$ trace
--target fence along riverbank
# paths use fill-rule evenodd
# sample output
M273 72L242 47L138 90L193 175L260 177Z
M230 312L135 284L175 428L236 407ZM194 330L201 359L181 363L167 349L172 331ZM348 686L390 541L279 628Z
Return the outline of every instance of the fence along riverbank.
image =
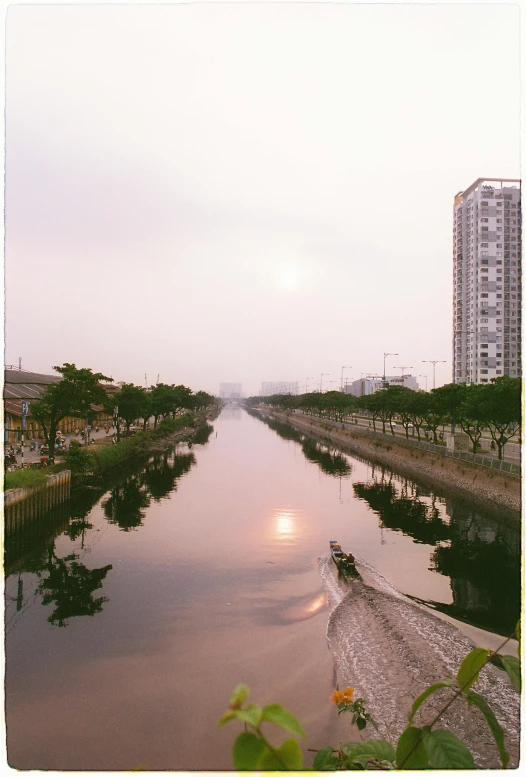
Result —
M71 470L65 470L49 476L44 484L36 487L11 489L4 493L4 522L6 534L19 529L25 524L41 515L56 505L65 501L70 498L71 478Z

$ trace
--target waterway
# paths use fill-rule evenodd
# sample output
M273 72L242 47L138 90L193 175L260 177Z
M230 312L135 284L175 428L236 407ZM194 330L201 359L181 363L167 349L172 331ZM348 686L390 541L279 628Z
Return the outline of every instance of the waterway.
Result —
M6 539L6 720L9 764L20 769L89 770L230 770L231 747L237 726L216 727L236 683L246 682L256 703L279 701L300 717L312 748L349 739L349 724L327 701L344 670L374 697L373 677L384 651L380 637L366 653L371 669L357 671L348 637L355 629L363 645L371 635L381 607L411 624L403 638L410 641L413 627L440 646L445 663L467 646L466 637L492 648L511 632L520 612L520 534L493 515L478 515L467 504L447 497L299 433L288 425L264 422L238 408L226 407L214 422L214 430L191 447L179 445L119 471L46 516L26 534ZM336 539L357 557L366 583L376 587L367 612L360 614L358 587L350 599L327 559L328 539ZM516 713L516 704L506 702L508 690L498 679L495 703ZM388 665L383 672L385 689L401 680L387 679ZM415 666L423 661L425 645Z

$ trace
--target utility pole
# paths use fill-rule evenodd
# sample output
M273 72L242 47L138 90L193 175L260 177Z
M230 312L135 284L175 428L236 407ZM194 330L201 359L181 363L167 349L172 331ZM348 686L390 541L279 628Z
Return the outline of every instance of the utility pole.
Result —
M432 363L433 365L433 389L435 389L435 367L436 363L444 363L447 361L445 360L423 360L422 359L423 363Z
M343 370L347 368L351 368L351 366L342 366L341 369L341 392L343 392Z
M21 427L22 425L21 436L21 467L23 470L24 464L24 445L25 437L24 433L26 429L26 419L28 408L28 402L24 401L22 403L22 420Z

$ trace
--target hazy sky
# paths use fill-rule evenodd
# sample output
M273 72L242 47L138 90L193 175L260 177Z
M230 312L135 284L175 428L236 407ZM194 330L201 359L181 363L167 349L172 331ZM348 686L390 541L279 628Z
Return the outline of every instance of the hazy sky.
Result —
M41 372L68 361L135 383L174 382L217 393L220 381L242 382L245 393L257 393L263 380L318 382L322 371L325 388L339 387L342 364L346 380L382 371L384 351L400 354L387 360L387 373L427 374L432 386L432 366L421 360L444 359L436 368L437 385L451 381L452 197L479 177L520 177L519 7L510 5L209 4L176 5L12 5L6 13L6 363Z

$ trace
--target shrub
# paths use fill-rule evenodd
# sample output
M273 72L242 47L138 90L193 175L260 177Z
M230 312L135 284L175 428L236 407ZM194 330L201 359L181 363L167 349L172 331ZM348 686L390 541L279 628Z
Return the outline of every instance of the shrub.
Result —
M47 479L47 473L41 470L28 469L25 469L5 474L4 490L19 488L31 488L44 485Z
M94 461L92 453L87 448L72 444L69 450L66 451L64 458L66 466L70 469L73 474L79 475L88 473L93 469Z

